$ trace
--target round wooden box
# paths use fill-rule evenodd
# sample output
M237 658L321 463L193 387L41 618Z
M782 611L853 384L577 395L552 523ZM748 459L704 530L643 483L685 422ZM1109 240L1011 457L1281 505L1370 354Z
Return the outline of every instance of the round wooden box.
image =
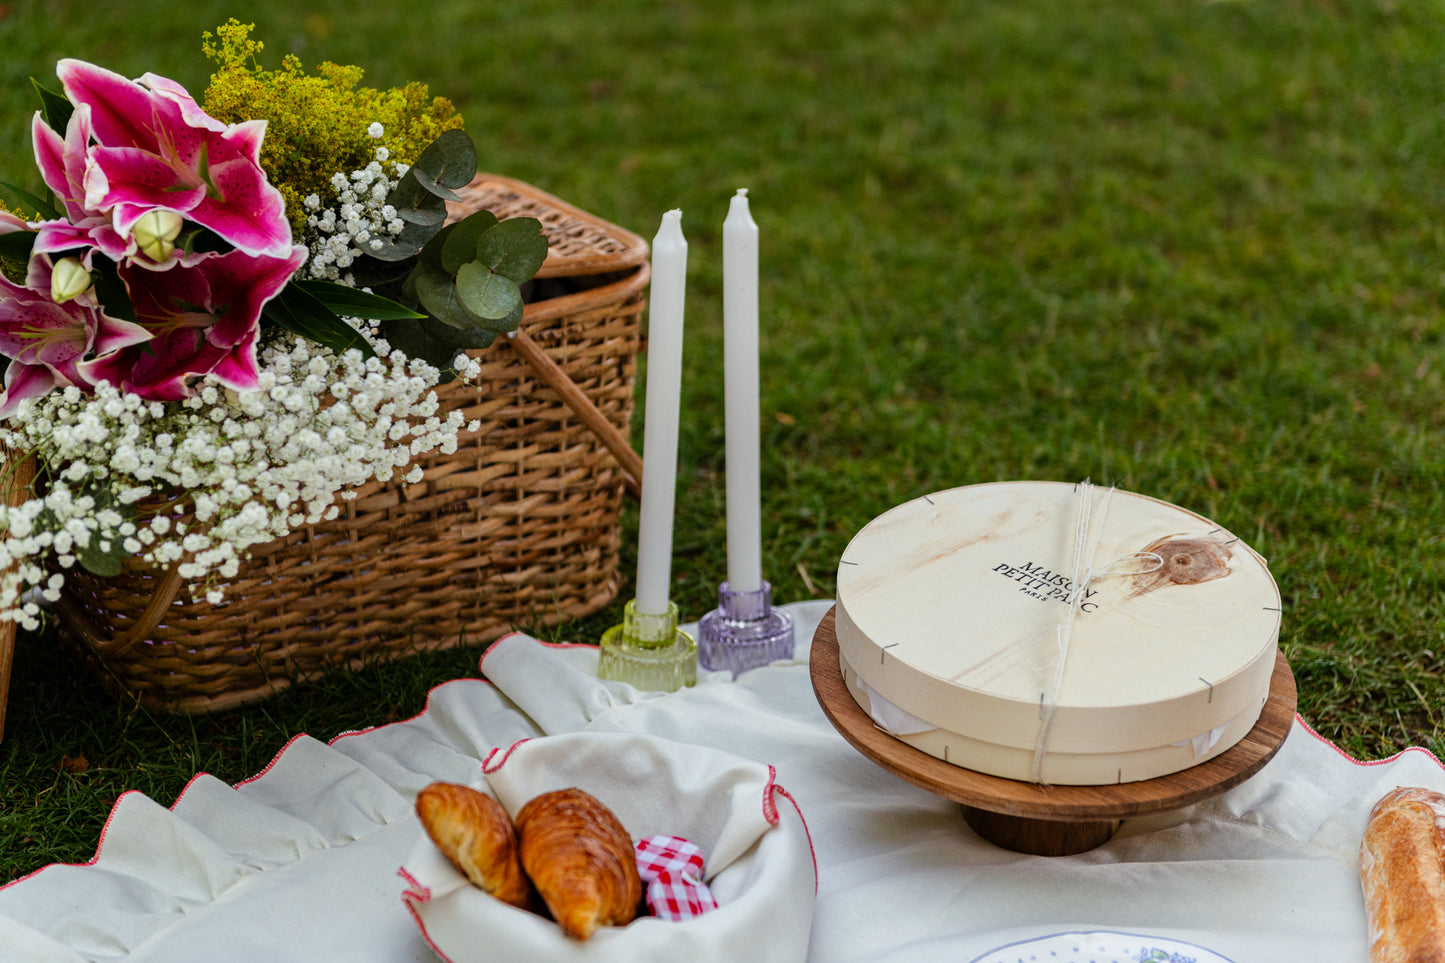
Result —
M1280 621L1280 595L1263 559L1230 532L1197 514L1148 496L1084 484L1004 481L937 492L899 506L866 525L847 546L838 567L836 625L840 664L850 693L880 728L917 749L955 765L999 777L1058 785L1097 785L1151 779L1203 763L1237 744L1254 726L1269 695Z

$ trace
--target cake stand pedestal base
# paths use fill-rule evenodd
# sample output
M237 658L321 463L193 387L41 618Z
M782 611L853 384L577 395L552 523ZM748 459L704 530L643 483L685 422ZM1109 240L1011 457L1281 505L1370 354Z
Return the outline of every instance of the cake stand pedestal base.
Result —
M1268 699L1257 723L1237 745L1202 764L1158 778L1114 785L1048 786L993 776L952 765L913 747L880 730L848 691L841 672L835 626L835 610L830 609L815 633L809 662L813 689L826 716L843 737L865 757L917 786L961 804L965 822L982 838L1011 851L1046 856L1073 855L1107 843L1125 818L1180 809L1225 792L1255 774L1274 756L1292 727L1298 698L1292 671L1282 653L1277 655Z

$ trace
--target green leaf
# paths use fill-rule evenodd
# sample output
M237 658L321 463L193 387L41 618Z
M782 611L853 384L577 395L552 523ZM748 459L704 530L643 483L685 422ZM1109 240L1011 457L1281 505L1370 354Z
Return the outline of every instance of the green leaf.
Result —
M494 213L484 210L478 210L459 222L449 232L440 250L440 265L447 273L455 275L461 266L475 257L479 239L499 223Z
M494 273L520 284L530 280L542 266L548 251L547 239L541 232L541 222L535 218L519 217L502 221L482 236L477 244L476 257Z
M89 545L83 547L76 542L73 549L78 562L87 570L99 576L108 577L119 575L121 571L121 560L133 554L125 550L122 538L114 537L107 542L107 547L102 550L100 533L92 533ZM95 500L96 511L111 510L119 514L124 521L135 522L136 512L134 506L121 503L114 493L92 478L83 483L81 491ZM44 515L49 525L58 526L55 516L47 509Z
M510 316L522 303L521 295L517 284L507 277L493 272L479 261L465 263L457 273L455 285L458 297L467 310L481 318L489 320L502 320Z
M464 328L477 327L481 320L472 314L461 301L454 278L442 271L422 262L411 277L415 287L416 296L422 307L435 319L453 327Z
M110 542L111 552L102 552L98 545L98 536L93 536L91 545L84 547L75 544L74 551L77 561L88 571L100 577L109 577L118 576L122 569L121 560L127 555L120 546L120 539Z
M47 125L63 137L66 132L70 118L74 110L73 104L63 95L48 89L32 77L32 83L39 96L42 106L42 115Z
M281 293L267 302L262 311L263 318L283 329L318 342L339 354L350 348L357 348L366 357L374 356L375 350L359 333L334 313L319 299L294 282L287 285Z
M405 207L390 200L398 209L398 217L405 222L401 233L393 238L383 238L383 246L367 251L368 256L385 261L398 261L414 256L423 246L432 241L444 226L446 218L445 203L432 195L422 192L422 197L434 200L435 204L419 207Z
M349 272L358 287L365 287L392 297L400 291L403 283L415 264L415 257L392 260L383 260L368 256L362 256L353 261Z
M16 202L36 212L42 219L49 220L61 219L64 214L53 205L53 193L48 192L50 199L44 199L11 183L0 181L0 188L4 188L14 198Z
M421 319L427 316L389 299L348 286L320 280L291 282L303 291L313 296L327 308L340 317L353 317L377 320Z
M390 345L412 358L422 358L442 372L444 382L456 376L452 364L458 354L470 349L485 348L493 342L496 333L480 328L461 328L439 323L411 322L382 322L381 332Z
M477 156L474 142L463 130L455 129L445 131L430 144L408 171L409 179L413 179L427 191L445 200L461 200L453 191L467 185L476 174Z
M22 262L27 261L30 256L37 233L32 231L13 231L5 234L0 234L0 257L6 258Z

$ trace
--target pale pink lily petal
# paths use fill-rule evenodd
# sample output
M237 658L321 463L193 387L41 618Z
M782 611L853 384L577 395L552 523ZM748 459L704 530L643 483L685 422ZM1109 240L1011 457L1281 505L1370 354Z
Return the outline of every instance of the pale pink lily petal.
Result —
M91 182L102 197L106 189L103 172L92 169L87 160L91 130L89 106L81 105L75 107L63 138L46 124L37 112L32 123L32 138L37 159L44 181L66 207L67 219L37 222L38 235L34 247L35 253L54 253L77 247L97 248L112 260L120 260L135 253L134 242L115 231L110 218L98 209L87 206L87 181ZM88 251L84 259L88 267L90 260Z
M57 62L57 73L65 93L74 105L90 107L93 133L98 142L111 147L135 147L156 151L158 134L155 98L145 88L115 72L77 59L65 58Z
M200 222L193 209L206 199L207 186L195 172L177 171L175 166L157 154L136 148L111 148L95 146L90 154L95 183L104 185L99 193L87 192L87 200L100 209L110 210L115 231L127 236L137 220L147 212L157 207L173 209Z
M5 234L17 231L31 230L30 226L22 219L18 216L8 211L0 210L0 234Z
M0 418L7 418L14 413L20 402L29 398L41 397L57 386L54 374L45 365L34 365L12 360L5 371L5 393L0 399Z
M32 250L34 254L55 253L81 247L98 250L112 260L119 261L136 254L136 245L134 240L116 232L110 219L102 215L87 216L74 222L64 220L37 222L37 237ZM81 258L89 268L92 250L87 250Z
M97 212L85 206L85 179L87 171L87 152L92 134L90 107L81 104L74 108L63 135L48 126L38 111L32 119L32 141L39 169L46 184L62 201L70 218L75 220Z
M218 133L225 132L227 125L206 113L195 101L184 86L173 80L147 71L138 81L142 85L157 95L175 103L179 109L182 119L191 126L205 128Z
M95 144L89 151L84 185L89 208L111 211L115 230L124 235L150 207L165 206L210 229L237 248L252 254L285 258L293 240L280 192L269 183L258 159L265 123L257 121L227 126L206 115L178 83L148 73L144 79L151 88L80 60L62 60L56 70L72 103L89 106Z
M77 303L56 304L47 293L15 285L0 276L0 353L16 362L31 365L43 365L62 377L63 383L71 383L75 368L88 349L90 337L86 324L94 310Z
M27 280L36 282L38 287L16 285L0 276L0 353L12 359L11 365L43 366L53 374L57 384L72 384L89 390L95 383L82 371L86 356L127 348L149 340L152 335L139 325L108 316L89 298L78 298L59 305L51 299L48 292L51 265L46 255L32 256Z

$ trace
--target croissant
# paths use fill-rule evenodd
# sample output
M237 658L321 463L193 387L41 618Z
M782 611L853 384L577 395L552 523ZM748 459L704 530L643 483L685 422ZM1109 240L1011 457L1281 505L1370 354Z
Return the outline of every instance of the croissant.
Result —
M575 787L539 795L521 807L516 822L522 864L552 915L569 937L586 941L600 925L627 925L635 916L643 894L632 840L615 815L594 797Z
M416 797L416 811L428 835L447 859L474 884L497 898L520 908L529 908L532 890L519 860L516 832L506 810L489 795L462 785L438 782L427 786Z

